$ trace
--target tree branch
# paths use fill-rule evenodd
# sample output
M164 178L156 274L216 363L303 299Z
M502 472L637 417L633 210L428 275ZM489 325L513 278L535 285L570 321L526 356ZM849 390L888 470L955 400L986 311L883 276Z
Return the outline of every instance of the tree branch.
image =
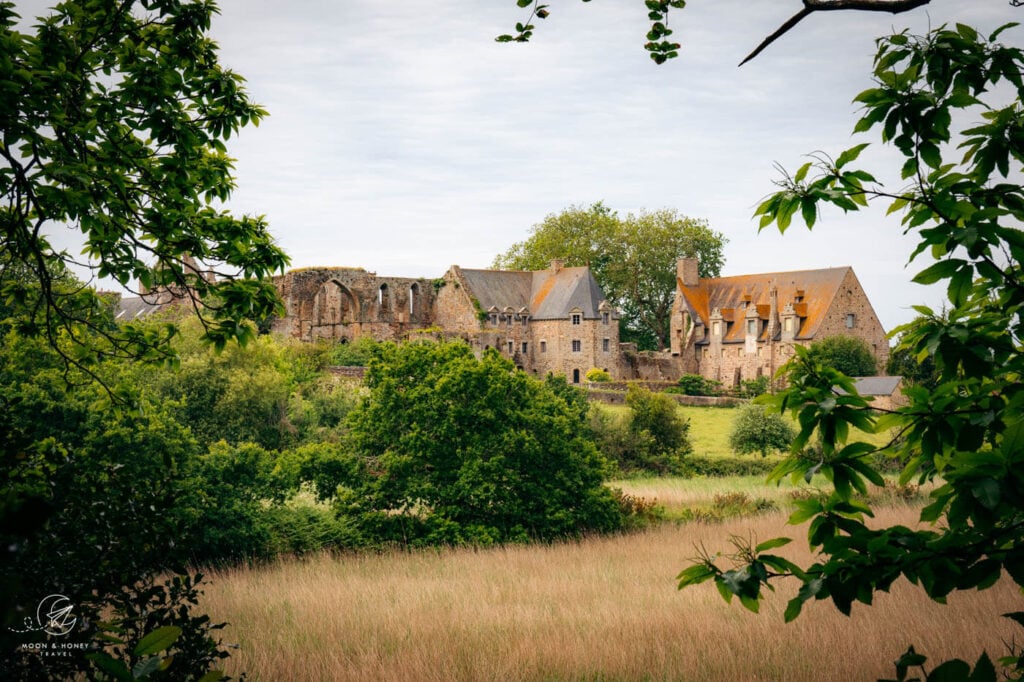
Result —
M754 58L776 40L789 31L807 16L816 11L848 10L886 12L895 14L905 12L930 3L931 0L803 0L803 9L788 20L778 29L767 37L747 56L738 64L741 66Z

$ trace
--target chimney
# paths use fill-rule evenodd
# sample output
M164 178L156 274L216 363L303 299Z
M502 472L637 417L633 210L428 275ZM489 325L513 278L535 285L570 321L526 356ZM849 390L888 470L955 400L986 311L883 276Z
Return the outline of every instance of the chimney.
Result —
M699 282L698 267L700 262L695 258L681 258L677 260L677 277L681 282L683 286L692 287L698 286Z
M557 274L564 267L565 263L564 259L552 259L550 262L550 268L553 272Z

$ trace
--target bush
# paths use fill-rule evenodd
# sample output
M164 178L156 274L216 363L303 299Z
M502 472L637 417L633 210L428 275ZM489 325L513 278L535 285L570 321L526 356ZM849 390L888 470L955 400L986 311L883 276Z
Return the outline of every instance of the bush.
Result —
M627 389L626 402L631 411L628 426L628 434L631 446L621 453L620 467L626 470L646 470L658 473L676 473L681 470L682 460L692 449L688 439L689 422L679 414L676 403L666 395L652 392L633 384Z
M788 449L795 436L794 430L780 414L767 411L763 405L752 404L740 408L734 420L732 431L729 438L730 446L737 454L760 453L763 457L774 451L783 451Z
M815 360L833 368L851 377L873 376L877 374L877 365L874 355L866 342L858 338L841 335L826 338L811 345L809 349L811 357Z
M768 392L770 384L770 379L766 376L761 376L754 379L741 381L740 397L747 398L755 398Z
M585 378L588 382L597 383L611 382L611 375L606 370L598 368L592 368L586 372Z
M365 380L370 394L349 417L351 451L371 464L366 482L348 496L346 512L354 514L369 538L409 545L436 544L482 544L575 536L587 531L611 531L623 524L617 502L601 480L609 466L586 435L586 399L567 402L554 387L522 373L496 352L488 352L478 361L465 343L421 343L383 344L379 356L371 360Z
M702 376L697 374L684 374L677 382L685 395L700 396L712 396L717 395L720 391L721 383L716 381L706 379Z

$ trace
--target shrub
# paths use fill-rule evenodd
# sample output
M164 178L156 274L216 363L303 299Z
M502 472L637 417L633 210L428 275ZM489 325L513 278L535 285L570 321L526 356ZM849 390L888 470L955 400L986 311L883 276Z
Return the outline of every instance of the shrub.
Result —
M611 376L608 371L598 368L592 368L586 372L585 378L589 382L598 383L611 382Z
M366 482L349 496L347 512L355 514L369 537L404 544L476 544L576 536L588 530L609 531L622 527L621 513L611 492L602 483L608 465L586 434L586 400L567 402L552 386L516 370L511 362L491 350L478 361L465 343L421 343L383 344L378 357L372 359L365 379L370 394L348 419L352 452L370 463Z
M788 449L795 436L794 430L779 413L768 412L763 405L752 404L742 407L737 413L729 439L730 445L734 452L741 454L760 453L763 457L774 451L782 451Z
M768 392L770 382L768 376L761 376L750 380L744 380L741 382L740 397L749 398L754 398Z
M718 394L721 386L720 382L706 379L702 376L697 374L685 374L677 381L678 385L686 395L703 396L712 396Z
M633 384L627 389L626 402L631 411L628 426L629 446L621 450L619 464L625 470L646 470L658 473L678 473L682 467L682 458L692 451L688 438L689 422L679 414L675 401L665 395L652 392Z
M831 367L851 377L863 377L877 375L877 367L875 358L870 348L866 342L859 338L841 335L826 338L810 345L810 354L813 359Z

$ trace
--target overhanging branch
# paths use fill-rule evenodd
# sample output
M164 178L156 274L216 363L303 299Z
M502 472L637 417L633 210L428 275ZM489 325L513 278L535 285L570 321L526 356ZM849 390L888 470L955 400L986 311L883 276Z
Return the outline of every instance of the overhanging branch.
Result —
M848 10L886 12L895 14L909 11L930 3L932 0L803 0L803 9L788 20L778 29L767 37L747 56L738 64L741 66L754 58L776 40L790 30L811 13L818 11Z

